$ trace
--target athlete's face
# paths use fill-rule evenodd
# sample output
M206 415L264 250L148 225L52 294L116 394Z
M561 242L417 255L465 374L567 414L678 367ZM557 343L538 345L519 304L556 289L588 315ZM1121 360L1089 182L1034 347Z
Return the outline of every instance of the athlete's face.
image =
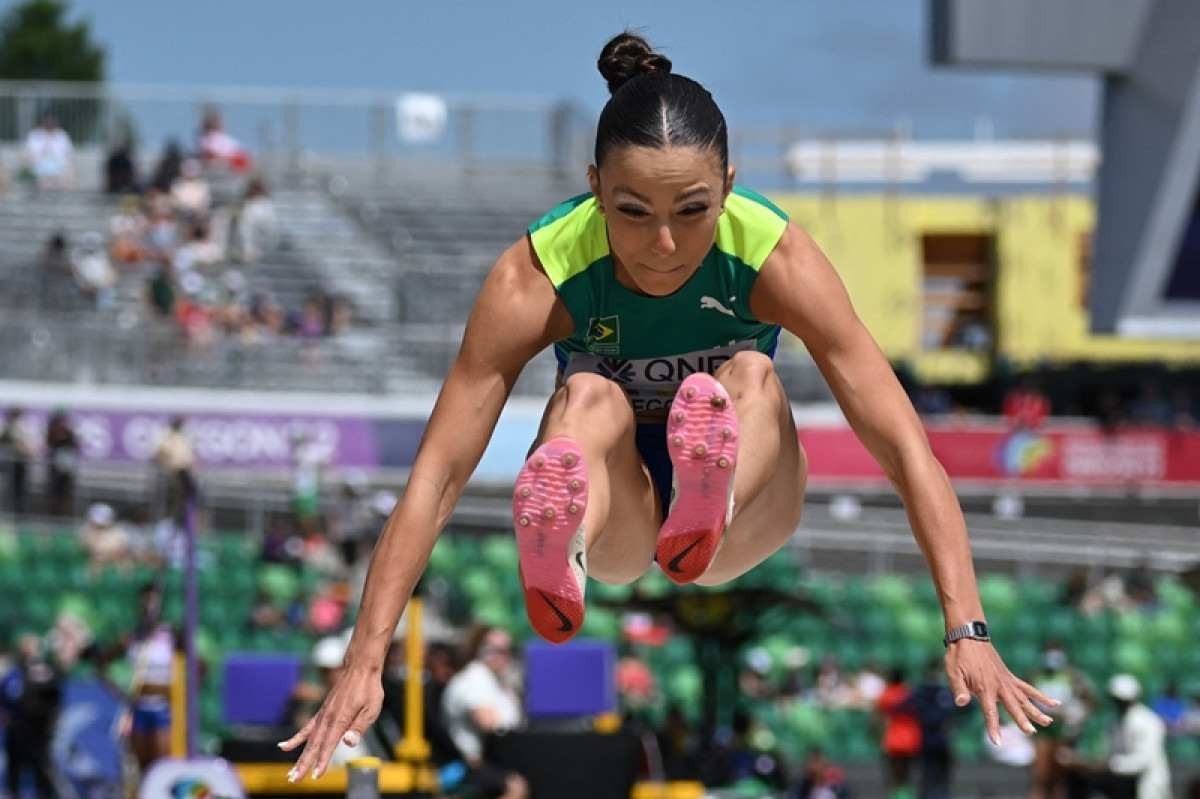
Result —
M611 150L601 168L589 167L589 181L606 221L618 280L625 286L653 296L665 296L679 289L697 269L714 242L716 226L726 198L733 185L734 171L731 166L724 175L716 152L689 146L658 148L627 146Z

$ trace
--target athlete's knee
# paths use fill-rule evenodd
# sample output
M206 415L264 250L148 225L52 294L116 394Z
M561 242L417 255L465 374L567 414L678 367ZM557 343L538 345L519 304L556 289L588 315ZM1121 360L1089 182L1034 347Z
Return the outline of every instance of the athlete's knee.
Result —
M743 351L737 353L718 368L714 376L722 383L735 399L741 396L762 394L775 399L781 396L780 386L771 357L756 351Z
M560 391L561 399L568 413L593 413L604 414L607 418L619 420L627 415L632 420L632 409L626 396L618 384L598 375L589 373L581 373L568 377Z

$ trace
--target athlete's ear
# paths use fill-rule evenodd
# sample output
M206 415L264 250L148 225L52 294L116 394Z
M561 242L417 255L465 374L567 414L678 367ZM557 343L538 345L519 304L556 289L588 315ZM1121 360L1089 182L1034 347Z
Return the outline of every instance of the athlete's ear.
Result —
M722 209L724 206L725 201L733 189L735 183L736 173L736 167L731 164L727 167L726 176L722 200Z
M587 177L590 189L596 200L601 214L604 211L600 185L600 180L598 170L595 165L589 165L587 172Z

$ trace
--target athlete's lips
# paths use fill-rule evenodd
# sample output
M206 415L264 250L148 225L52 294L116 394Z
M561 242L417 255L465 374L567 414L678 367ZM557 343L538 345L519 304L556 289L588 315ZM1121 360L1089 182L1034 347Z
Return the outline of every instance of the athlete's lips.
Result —
M644 264L638 264L645 270L658 274L669 274L683 270L686 266L686 264L682 264L670 267L662 268L657 268Z

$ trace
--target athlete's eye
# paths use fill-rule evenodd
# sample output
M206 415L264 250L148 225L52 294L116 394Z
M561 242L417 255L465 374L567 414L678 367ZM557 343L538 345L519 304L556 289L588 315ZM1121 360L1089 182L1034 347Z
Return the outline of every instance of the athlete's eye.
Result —
M688 205L680 211L680 214L686 216L693 216L705 213L708 209L708 206L703 204Z
M618 210L628 216L635 218L642 218L648 215L648 212L638 207L632 206L618 206Z

